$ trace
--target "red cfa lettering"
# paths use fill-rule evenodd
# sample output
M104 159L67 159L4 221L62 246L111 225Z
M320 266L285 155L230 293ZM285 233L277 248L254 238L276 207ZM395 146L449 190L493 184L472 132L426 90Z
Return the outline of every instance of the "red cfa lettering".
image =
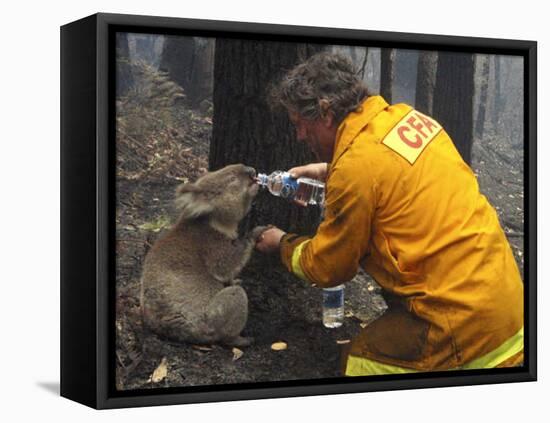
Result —
M415 135L415 141L410 140L405 134L405 132L409 132L412 129L407 126L403 125L403 126L398 127L397 132L401 140L406 144L412 148L420 148L422 145L422 140L419 135Z
M433 132L432 129L436 127L436 124L435 124L429 119L425 116L422 115L418 113L415 113L416 116L428 130L428 131Z
M430 119L416 112L414 116L410 116L406 121L406 124L398 127L397 132L401 140L406 144L412 148L419 148L423 145L423 140L427 139L429 135L426 131L427 131L431 134L436 126ZM413 130L416 132L414 140L407 136L406 133Z
M425 116L420 112L414 110L410 110L383 139L382 143L400 155L412 165L418 158L422 152L430 142L435 139L442 129L438 123L430 117Z
M419 133L421 134L423 138L426 138L426 134L422 131L424 127L422 124L417 122L414 116L411 116L408 120L407 118L407 123Z

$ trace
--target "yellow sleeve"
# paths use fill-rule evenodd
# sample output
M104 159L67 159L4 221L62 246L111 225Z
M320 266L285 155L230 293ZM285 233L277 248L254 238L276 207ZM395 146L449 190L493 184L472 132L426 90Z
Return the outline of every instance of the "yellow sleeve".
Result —
M321 287L330 287L348 281L354 277L358 269L361 258L367 254L373 216L375 208L375 184L373 180L364 169L355 169L349 166L341 166L332 170L327 183L325 217L316 234L313 238L302 237L292 234L287 234L281 241L280 253L282 261L289 271L302 278Z

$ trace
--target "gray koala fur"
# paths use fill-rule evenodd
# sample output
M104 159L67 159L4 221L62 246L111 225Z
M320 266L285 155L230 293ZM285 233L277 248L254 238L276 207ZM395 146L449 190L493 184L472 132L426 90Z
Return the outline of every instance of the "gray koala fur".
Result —
M266 227L257 227L241 239L237 237L238 224L250 209L253 199L258 191L258 185L254 181L255 169L238 164L205 174L195 182L180 185L176 192L176 205L180 212L179 219L170 231L155 243L145 258L141 283L141 308L145 327L161 335L177 341L183 342L245 346L252 341L239 335L246 324L248 313L248 301L246 293L236 277L250 258L256 239Z

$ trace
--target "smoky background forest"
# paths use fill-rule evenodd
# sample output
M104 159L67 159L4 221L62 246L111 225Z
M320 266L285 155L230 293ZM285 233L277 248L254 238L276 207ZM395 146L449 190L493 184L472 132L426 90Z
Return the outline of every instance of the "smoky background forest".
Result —
M239 352L219 346L174 344L143 331L139 306L139 280L144 257L157 238L172 225L176 217L172 202L177 185L194 180L207 170L216 170L230 163L244 163L264 173L314 161L311 153L295 141L293 128L285 115L273 115L266 102L266 89L285 72L317 51L330 50L349 57L372 94L380 94L390 103L407 103L440 121L477 177L480 189L497 211L523 277L524 240L524 70L523 57L365 47L125 33L117 33L116 44L116 386L118 390L328 378L340 375L340 350L352 336L383 313L386 306L375 281L361 271L346 287L346 319L342 328L329 330L321 325L321 292L285 272L277 258L255 255L240 276L249 298L249 317L245 333L255 338L255 344ZM313 233L319 222L319 211L312 207L300 208L263 192L259 194L241 230L269 222L292 232ZM289 346L285 351L271 351L271 344L282 340Z

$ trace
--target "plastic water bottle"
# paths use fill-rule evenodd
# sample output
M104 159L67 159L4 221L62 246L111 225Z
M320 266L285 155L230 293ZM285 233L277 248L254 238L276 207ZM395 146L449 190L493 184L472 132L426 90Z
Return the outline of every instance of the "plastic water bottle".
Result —
M342 284L335 287L325 288L322 290L323 300L323 325L328 328L337 328L342 326L344 318L344 285Z
M325 183L310 178L300 177L296 179L291 177L288 172L279 171L275 171L269 175L259 173L257 179L257 183L261 186L268 189L272 194L289 200L293 200L301 203L305 205L322 205L324 201L324 193Z

